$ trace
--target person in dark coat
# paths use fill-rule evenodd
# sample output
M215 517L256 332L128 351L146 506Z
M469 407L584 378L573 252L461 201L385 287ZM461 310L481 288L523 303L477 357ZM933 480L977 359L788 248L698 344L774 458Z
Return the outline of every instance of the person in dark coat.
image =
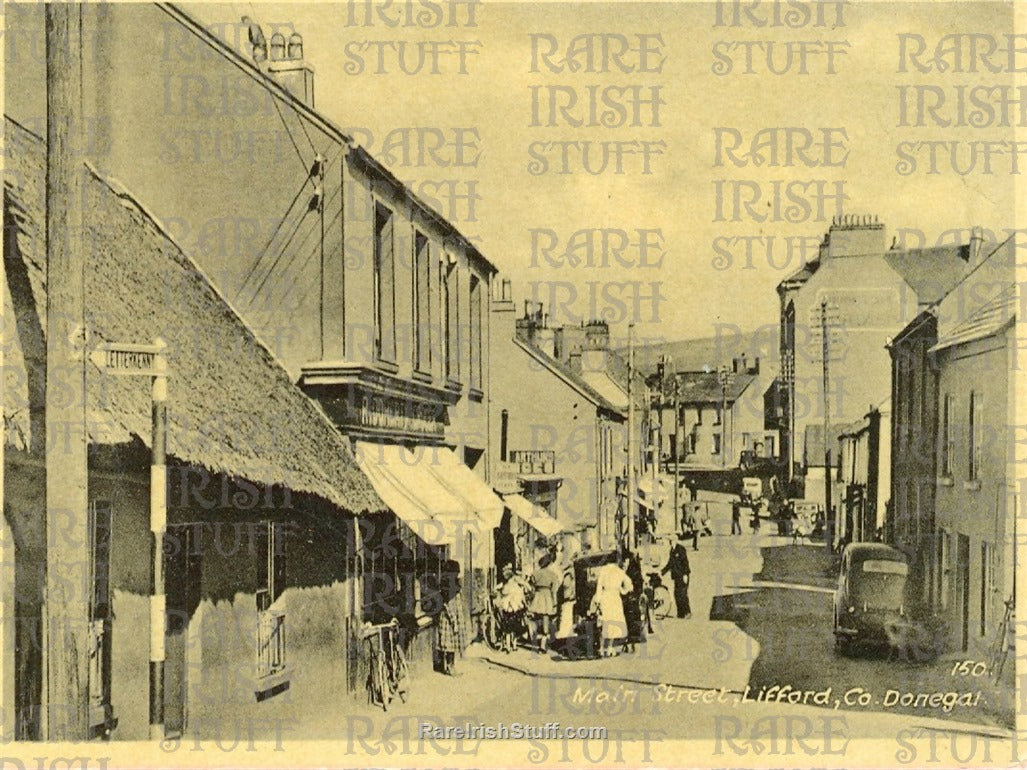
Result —
M662 569L661 574L669 574L673 584L673 590L678 618L691 618L691 611L688 594L688 588L690 580L690 568L684 534L679 534L675 545L671 548L666 566Z
M437 622L437 642L441 658L441 672L451 676L456 676L453 670L457 653L462 655L470 640L470 623L466 605L462 598L459 569L454 562L448 569L442 586L443 602Z
M732 502L732 526L731 535L742 534L742 529L740 521L741 511L741 502Z
M630 592L623 596L624 613L628 631L628 635L626 643L626 651L634 653L635 645L646 641L641 614L641 596L644 585L644 579L640 556L636 553L629 553L625 570L632 582L632 588Z

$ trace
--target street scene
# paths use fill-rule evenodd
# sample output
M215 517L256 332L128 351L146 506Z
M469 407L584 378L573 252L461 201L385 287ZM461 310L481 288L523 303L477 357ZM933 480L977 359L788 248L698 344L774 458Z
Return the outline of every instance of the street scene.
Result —
M508 3L354 0L327 4L155 3L4 5L3 525L0 544L0 740L16 749L71 741L96 754L137 746L147 760L214 747L250 764L318 742L377 764L500 763L491 743L513 741L509 762L729 764L759 755L858 763L869 745L889 764L944 760L977 765L986 751L1015 757L1021 717L1023 491L1022 272L1027 241L1014 189L1027 114L1019 100L1027 58L1009 3L957 3L936 17L921 3L794 2ZM680 752L680 741L712 746L711 761Z

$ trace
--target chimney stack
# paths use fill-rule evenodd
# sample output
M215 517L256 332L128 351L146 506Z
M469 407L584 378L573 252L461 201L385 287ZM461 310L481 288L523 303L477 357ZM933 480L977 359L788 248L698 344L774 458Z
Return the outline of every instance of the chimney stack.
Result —
M314 86L313 71L304 61L303 37L288 24L284 32L276 30L270 37L268 74L294 97L309 107L314 109Z

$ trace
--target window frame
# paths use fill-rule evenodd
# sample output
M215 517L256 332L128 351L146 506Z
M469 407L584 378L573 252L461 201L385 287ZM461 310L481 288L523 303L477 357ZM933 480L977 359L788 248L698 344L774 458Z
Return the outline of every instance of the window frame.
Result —
M376 360L395 365L397 356L396 319L395 228L395 212L379 200L373 199L373 252L372 259L374 316L374 351ZM388 266L388 275L384 275L384 266ZM386 261L386 240L388 247Z
M483 327L482 310L483 312L482 287L484 281L472 271L469 277L468 328L469 355L468 364L469 368L468 377L469 388L479 391L483 389L482 365Z
M983 401L982 394L978 391L971 390L969 401L968 462L968 480L972 482L980 480L982 457L983 429Z
M412 260L412 284L413 298L412 305L413 315L414 371L430 377L432 369L432 293L431 289L432 277L432 244L427 235L415 227L413 229Z
M951 478L953 474L953 460L955 453L954 414L954 399L950 393L944 393L942 400L942 430L940 475L945 478Z

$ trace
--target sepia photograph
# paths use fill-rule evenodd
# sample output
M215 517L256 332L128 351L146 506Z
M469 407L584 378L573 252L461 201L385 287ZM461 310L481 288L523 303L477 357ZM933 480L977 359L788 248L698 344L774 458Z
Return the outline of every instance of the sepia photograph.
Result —
M117 767L1015 767L1027 763L1022 616L1027 429L1022 288L1027 274L1027 5L999 0L752 0L672 1L346 0L318 2L25 2L3 2L2 499L0 539L0 770L105 770Z

